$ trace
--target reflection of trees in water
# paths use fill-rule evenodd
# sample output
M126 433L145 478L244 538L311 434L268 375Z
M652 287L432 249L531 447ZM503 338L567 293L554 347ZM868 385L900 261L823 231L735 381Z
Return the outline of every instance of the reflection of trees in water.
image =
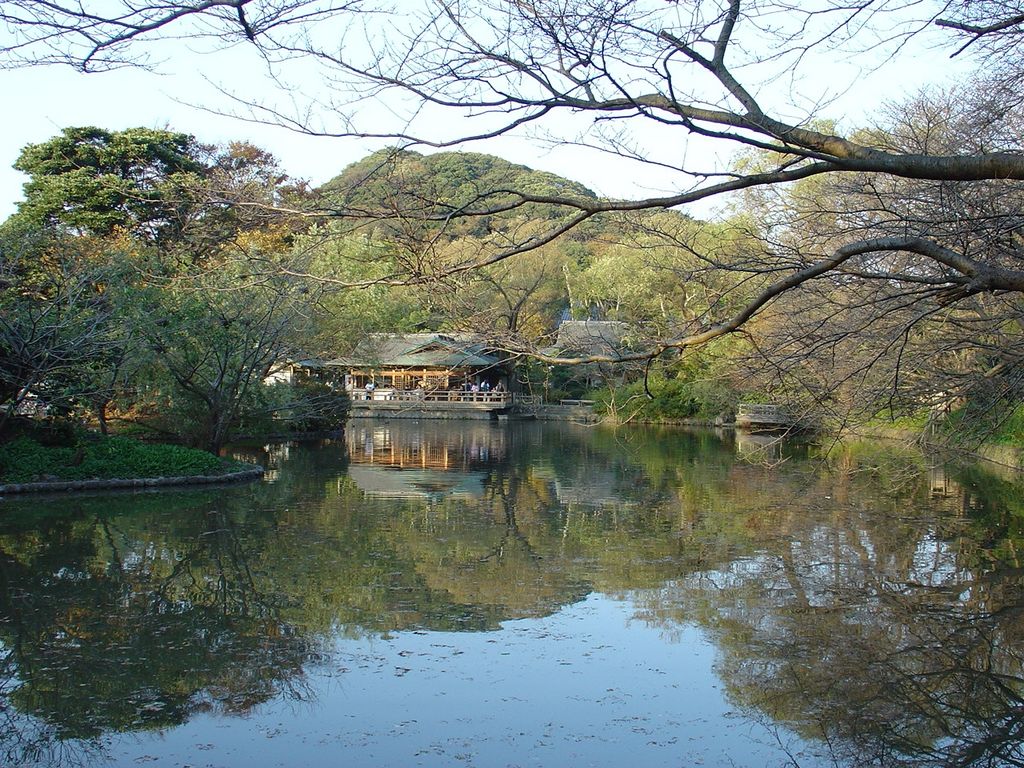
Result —
M652 583L665 565L645 565L674 552L662 535L672 521L660 502L669 497L670 480L643 483L644 463L621 455L620 443L607 447L556 432L557 446L542 445L535 432L513 436L521 450L515 462L493 450L485 463L474 453L484 479L479 498L387 501L368 499L355 487L338 481L347 464L338 446L277 452L281 472L273 484L211 492L76 499L75 510L49 506L50 517L18 521L8 516L0 536L0 560L5 588L2 606L4 642L14 651L12 666L16 687L7 691L9 703L20 712L20 734L37 727L49 729L51 745L84 745L104 732L174 726L198 712L242 713L276 695L304 696L302 666L323 640L340 631L351 636L413 628L456 630L493 628L505 618L545 615L589 592L597 559L612 564L598 582ZM595 473L601 476L602 509L596 509L577 493ZM28 761L11 728L0 740Z
M411 508L394 523L394 546L412 566L428 588L459 604L486 607L498 620L547 615L582 598L591 588L558 558L551 556L549 543L554 536L553 518L542 513L548 509L542 487L517 474L495 469L489 476L482 498L471 504L462 499Z
M543 615L595 588L613 594L649 589L645 616L668 627L695 620L713 629L723 650L722 673L736 699L811 736L830 739L838 756L885 764L919 759L938 763L943 750L955 748L979 764L1009 760L999 745L1014 745L1019 665L1012 651L1021 635L1006 611L1019 602L1017 577L984 554L1014 538L997 520L979 517L982 504L946 482L936 494L920 455L859 449L833 458L831 474L797 459L773 471L762 466L734 463L729 447L709 438L642 430L616 433L520 428L510 434L509 460L491 463L480 498L424 499L381 508L388 521L374 544L413 570L416 582L434 603L481 611L493 618ZM425 616L408 613L406 620L424 622Z
M731 447L712 438L653 430L606 431L521 425L502 433L507 452L472 465L482 480L474 493L383 499L346 480L347 461L341 445L278 452L280 475L272 484L214 492L81 499L74 510L40 507L32 522L7 514L0 535L6 709L0 711L16 726L0 733L9 762L35 760L32 750L86 748L105 732L173 726L202 711L242 713L277 695L305 697L303 668L336 633L358 636L408 629L483 630L509 618L547 615L595 590L635 598L641 617L672 632L693 621L711 630L722 651L721 673L736 701L811 737L829 739L837 755L860 763L941 762L943 750L981 765L1019 759L1020 715L1021 581L1015 558L1024 498L985 479L963 479L964 487L983 487L985 496L926 478L920 458L845 456L833 460L834 476L796 458L776 468L734 462Z
M824 740L838 759L859 765L1024 765L1024 589L1021 569L992 561L991 552L967 534L979 525L978 510L991 505L973 492L947 493L937 501L957 515L935 518L923 511L932 484L916 483L904 497L878 496L876 478L865 472L807 486L799 504L739 511L746 527L758 529L756 549L746 556L714 562L643 595L642 616L669 629L693 621L710 630L720 650L719 672L735 701L773 721L785 723L808 738ZM991 535L1001 527L988 513L984 527Z
M714 628L725 654L720 672L737 700L798 728L803 735L827 740L836 755L857 764L992 765L1021 764L1022 689L1019 621L1006 622L985 612L975 612L958 603L954 594L941 601L929 590L922 591L880 582L858 585L854 594L839 592L829 605L777 604L769 617L745 610L743 605L759 600L751 595L731 606L727 618ZM876 590L878 596L867 605L862 597L865 590Z
M95 765L103 752L98 740L76 740L68 741L61 738L59 727L41 720L25 719L9 699L21 684L17 677L17 667L14 650L0 643L0 764L7 766L24 765L68 766L73 767Z
M111 502L84 502L77 514L51 518L31 530L5 531L0 540L0 567L5 587L0 598L4 646L9 650L7 703L28 719L7 710L11 725L0 737L9 764L41 761L34 745L48 744L60 752L42 762L49 764L75 763L74 753L106 732L158 728L180 724L199 711L242 713L276 695L303 696L302 669L310 644L292 637L275 597L266 593L250 571L253 552L239 534L238 512L209 494L200 506L187 508L172 518L138 514L99 516L94 510ZM143 507L157 497L144 498L135 504Z

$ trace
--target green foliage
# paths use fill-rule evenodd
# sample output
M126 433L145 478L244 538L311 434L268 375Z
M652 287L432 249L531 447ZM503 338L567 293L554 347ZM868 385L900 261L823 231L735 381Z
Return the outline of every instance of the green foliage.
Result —
M342 284L359 284L358 288L327 288L321 298L314 333L305 343L305 353L330 358L349 351L368 334L382 332L411 332L430 325L429 298L412 288L387 286L382 280L398 270L394 244L362 233L346 234L342 225L332 224L324 227L316 227L296 238L295 251L304 253L311 272Z
M866 426L907 432L920 433L925 430L933 416L931 409L924 408L912 413L900 415L889 413L882 413L867 422Z
M729 222L715 224L697 221L677 212L667 211L607 219L600 234L592 241L589 257L578 262L568 275L575 314L598 312L601 318L624 321L653 336L676 335L679 329L704 320L711 311L722 316L733 312L755 289L749 277L744 285L739 274L709 268L709 264L729 264L748 247L749 235L743 226Z
M41 397L50 412L88 409L106 432L106 408L151 416L150 426L216 452L237 425L266 409L260 383L271 366L291 356L296 339L305 334L318 297L297 279L279 276L301 217L275 213L269 206L301 197L302 185L292 185L269 153L238 141L224 148L202 146L186 134L144 128L115 132L94 128L69 128L56 138L25 148L16 166L31 176L20 211L3 228L0 250L0 402L0 424L27 393Z
M186 134L157 129L135 128L114 132L94 127L72 127L46 142L26 146L14 166L31 177L25 188L25 200L19 204L19 215L37 223L47 225L60 224L78 231L104 235L123 230L151 236L174 216L177 193L185 176L201 171L203 166L198 157L199 148L194 138Z
M560 242L483 269L466 270L466 265L485 260L496 251L538 237L571 214L562 206L523 202L517 193L593 199L594 193L575 182L478 153L446 152L428 155L388 148L350 166L318 190L323 208L345 212L343 218L311 234L325 239L316 246L312 270L342 285L357 286L329 299L336 322L330 324L331 337L340 340L334 351L349 349L365 332L489 328L501 333L537 336L552 333L559 313L568 304L562 266L573 240L591 236L589 227L580 229ZM403 279L418 287L387 288ZM435 283L423 281L432 275L445 275Z
M582 185L552 174L533 170L490 155L467 152L441 152L430 155L392 148L379 151L348 167L339 175L322 186L319 192L335 206L342 206L353 213L392 210L399 214L459 212L464 208L483 210L514 200L511 191L550 196L560 195L594 199L594 193ZM450 230L453 235L485 234L492 226L512 218L548 219L561 217L564 213L556 206L532 205L523 211L510 214L497 214L493 217L476 217Z
M146 315L139 318L140 328L152 352L152 383L148 395L162 427L215 454L237 426L249 416L265 410L262 380L272 365L288 358L293 336L300 329L300 297L290 280L267 280L244 291L232 288L233 281L246 279L244 275L226 268L204 272L182 286L150 290L138 309Z
M991 441L1001 445L1024 446L1024 404L1019 404L1004 417L991 437Z
M542 365L536 365L534 375L539 371L544 376L543 387L545 391L545 396L549 401L557 403L560 399L579 399L588 397L589 388L585 373L579 366L556 366L550 367Z
M350 402L346 393L336 390L326 383L312 379L300 379L292 383L280 383L264 389L268 402L272 404L271 412L273 419L269 427L272 431L279 431L283 428L293 432L330 432L342 429L348 415Z
M975 448L983 443L1014 447L1024 446L1024 405L1014 400L992 402L989 398L970 400L944 418L937 426L939 434L958 444Z
M30 482L44 480L63 480L160 477L222 474L238 467L236 462L225 460L206 452L175 445L141 443L124 437L83 438L72 446L46 446L27 436L23 436L0 446L0 480L7 483Z
M40 398L53 416L84 400L105 395L113 388L111 372L116 370L125 345L125 331L122 324L126 275L122 250L117 245L83 237L72 237L55 229L32 226L23 220L11 220L0 227L0 411L0 426L25 397Z
M652 372L643 380L595 391L588 395L595 403L595 409L598 413L621 420L637 420L653 422L669 422L692 419L709 422L726 413L733 412L740 399L740 393L725 379L708 376L716 362L706 360L699 364L675 365L661 372Z
M692 383L680 380L659 378L648 380L646 390L644 381L634 382L618 388L599 390L594 393L595 410L602 415L649 421L670 421L694 418L701 412L701 403L695 398Z

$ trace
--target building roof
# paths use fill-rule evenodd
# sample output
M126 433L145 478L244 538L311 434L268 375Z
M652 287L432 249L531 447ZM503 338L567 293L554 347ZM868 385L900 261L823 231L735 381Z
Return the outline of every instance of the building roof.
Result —
M374 334L361 341L350 355L327 361L329 366L364 368L382 366L401 368L438 367L450 369L469 367L491 367L502 363L501 359L484 345L468 336L436 333L419 333L415 334Z
M623 342L627 329L627 324L617 321L581 320L565 320L559 326L554 348L559 352L586 355L603 355L614 356L620 354L625 346Z

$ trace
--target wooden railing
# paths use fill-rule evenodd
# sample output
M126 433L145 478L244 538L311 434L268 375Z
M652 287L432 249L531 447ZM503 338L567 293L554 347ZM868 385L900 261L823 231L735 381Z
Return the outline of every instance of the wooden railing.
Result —
M753 416L764 416L777 415L786 411L785 407L780 405L772 404L740 403L737 407L737 414Z
M766 404L741 403L737 405L736 420L737 424L749 423L786 425L792 423L793 419L792 415L786 407L778 405Z
M386 388L378 388L370 392L359 390L348 392L352 402L401 402L413 404L464 403L485 404L495 406L509 405L515 402L522 402L522 397L508 392L477 392L458 390L402 390Z

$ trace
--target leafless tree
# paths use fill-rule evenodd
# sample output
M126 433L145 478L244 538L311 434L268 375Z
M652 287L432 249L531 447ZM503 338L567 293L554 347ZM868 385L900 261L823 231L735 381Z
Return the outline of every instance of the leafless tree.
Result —
M955 282L956 267L909 250L867 253L845 263L791 299L785 308L762 314L758 348L773 374L802 382L807 395L845 419L853 409L870 416L881 411L897 416L929 406L941 412L972 398L988 407L1017 402L1022 390L1019 291L974 291ZM761 232L772 251L794 261L822 259L843 243L873 237L913 238L965 255L988 268L1014 270L1020 262L1021 185L999 179L964 182L913 180L875 174L845 174L798 185L788 191L764 190L748 201L748 211L760 211ZM994 110L991 97L964 88L923 94L887 112L885 128L872 131L872 140L896 151L920 153L1013 145L1020 123L1020 113Z

